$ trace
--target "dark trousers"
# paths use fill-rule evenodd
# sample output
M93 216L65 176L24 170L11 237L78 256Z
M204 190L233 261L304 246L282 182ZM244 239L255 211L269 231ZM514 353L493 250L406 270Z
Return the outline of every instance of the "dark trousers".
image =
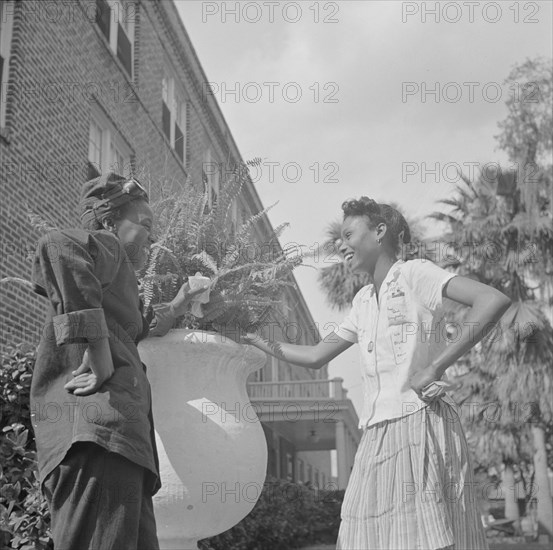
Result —
M145 469L116 453L109 452L102 447L93 443L75 443L60 465L49 474L44 483L44 493L50 507L52 536L55 550L159 550L151 495L147 491Z

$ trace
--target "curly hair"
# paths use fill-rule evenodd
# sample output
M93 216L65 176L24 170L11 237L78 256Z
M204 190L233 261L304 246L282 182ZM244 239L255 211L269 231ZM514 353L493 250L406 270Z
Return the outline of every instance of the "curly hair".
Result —
M372 229L383 222L387 226L387 231L384 240L392 248L395 253L399 251L401 244L405 244L411 242L411 233L407 222L403 215L396 209L387 204L381 204L363 195L360 199L352 199L345 201L342 205L342 209L344 213L344 219L351 216L366 216L369 221L369 227Z

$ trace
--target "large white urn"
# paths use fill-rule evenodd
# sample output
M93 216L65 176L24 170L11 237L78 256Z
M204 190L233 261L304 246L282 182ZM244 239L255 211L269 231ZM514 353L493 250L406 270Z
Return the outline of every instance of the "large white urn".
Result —
M160 338L149 338L139 344L140 357L148 368L148 375L152 388L153 410L163 488L154 496L154 503L158 535L162 549L196 549L198 540L219 534L237 524L250 512L258 498L266 476L267 448L263 430L246 392L246 380L249 374L262 367L266 360L265 354L252 346L240 345L216 333L177 329Z

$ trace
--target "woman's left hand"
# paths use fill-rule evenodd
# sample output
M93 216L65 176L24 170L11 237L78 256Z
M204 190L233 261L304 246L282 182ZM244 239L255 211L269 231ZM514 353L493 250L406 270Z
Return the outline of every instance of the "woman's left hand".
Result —
M433 367L428 367L424 369L416 372L411 375L409 379L409 383L411 388L418 394L419 398L423 399L423 394L422 390L432 383L441 379L441 375L439 375Z

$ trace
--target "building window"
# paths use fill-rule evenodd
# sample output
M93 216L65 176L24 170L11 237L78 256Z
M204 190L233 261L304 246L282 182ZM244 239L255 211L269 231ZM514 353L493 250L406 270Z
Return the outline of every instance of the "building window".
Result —
M264 367L262 368L257 370L254 374L254 382L263 382L265 378L264 373L265 368Z
M128 176L132 173L131 157L132 153L130 149L121 136L103 113L97 108L93 108L89 128L88 167L88 178L90 179L98 176L105 172L114 172L121 175Z
M220 165L213 158L211 148L208 148L204 153L204 159L202 167L203 177L203 182L208 195L208 207L213 208L217 203L219 194L220 178Z
M171 142L171 114L169 105L171 104L170 99L172 96L172 90L170 91L170 85L172 89L173 84L172 79L163 78L162 83L162 128L163 132L169 141Z
M96 16L95 20L97 25L108 41L112 50L124 67L130 78L133 79L134 41L136 13L137 6L134 2L119 0L96 0Z
M0 128L4 128L6 124L5 121L8 92L8 87L9 67L12 35L13 19L15 4L13 0L0 2L0 83L1 87L0 108Z
M162 129L164 134L172 147L183 164L185 164L186 141L187 103L184 98L184 94L177 89L175 78L170 77L166 77L162 79Z
M174 134L174 149L181 161L184 163L185 143L187 106L185 102L177 98L175 102L175 111Z
M88 154L89 170L89 179L100 174L102 163L102 128L93 120L90 121L89 138L89 150Z

